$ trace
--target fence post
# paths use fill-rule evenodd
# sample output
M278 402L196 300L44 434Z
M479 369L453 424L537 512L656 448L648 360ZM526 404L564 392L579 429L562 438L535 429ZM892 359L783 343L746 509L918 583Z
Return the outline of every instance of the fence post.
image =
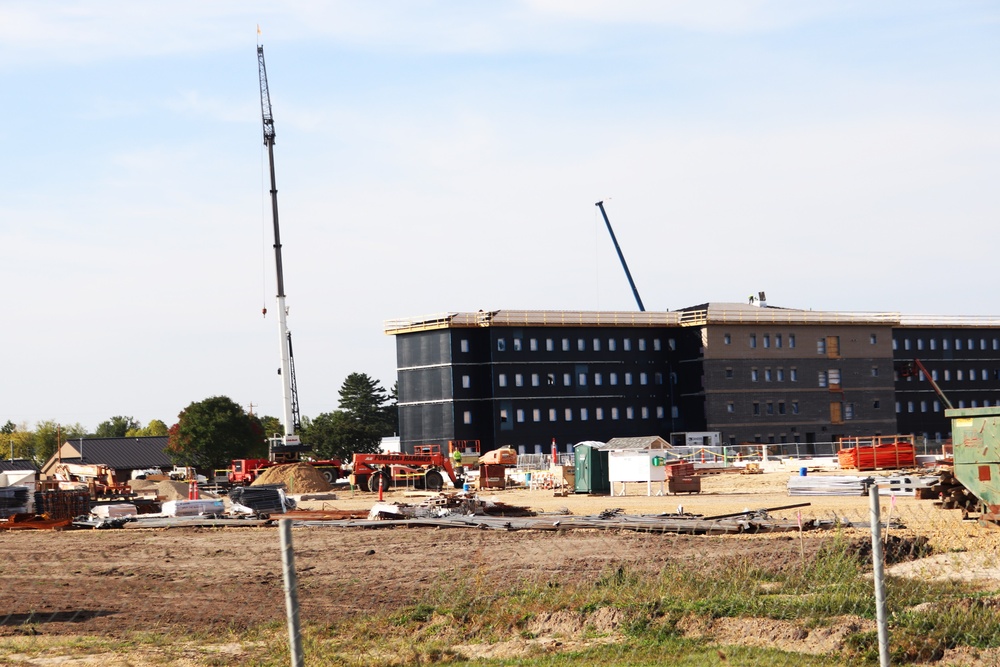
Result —
M879 667L890 667L888 626L886 612L884 558L881 536L881 524L879 490L877 484L872 483L869 488L870 510L870 520L872 536L872 556L876 609L877 630L879 650Z
M297 580L294 562L294 556L291 531L292 519L280 519L279 524L285 598L291 660L292 667L304 667L304 658L302 651L297 590Z

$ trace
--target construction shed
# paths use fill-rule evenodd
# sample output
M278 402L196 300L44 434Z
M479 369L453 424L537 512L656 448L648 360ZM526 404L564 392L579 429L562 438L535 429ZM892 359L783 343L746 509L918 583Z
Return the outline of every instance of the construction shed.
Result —
M654 435L649 436L629 437L623 437L613 438L600 448L602 449L618 451L625 450L659 450L670 449L671 445L664 438Z

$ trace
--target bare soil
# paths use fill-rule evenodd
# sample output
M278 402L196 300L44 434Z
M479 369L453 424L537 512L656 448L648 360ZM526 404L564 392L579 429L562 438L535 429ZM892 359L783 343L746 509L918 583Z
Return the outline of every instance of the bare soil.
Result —
M285 621L278 530L271 528L202 528L0 532L0 637L27 634L44 635L116 636L135 631L209 633L239 632L264 623ZM669 563L683 565L693 576L746 559L776 571L798 566L832 539L831 531L747 536L696 536L598 531L510 532L463 529L405 528L373 529L312 527L293 530L303 621L319 623L433 601L447 583L466 581L480 586L524 580L555 585L598 581L619 567L656 573ZM645 485L632 485L627 496L555 496L551 490L505 490L488 493L505 503L547 512L566 511L582 516L617 507L635 515L683 510L705 516L808 502L808 507L774 511L775 517L839 518L868 522L868 497L789 497L785 491L788 474L706 476L701 495L647 496ZM893 529L893 535L925 538L932 554L972 551L995 554L1000 543L1000 530L962 521L961 513L937 509L931 502L902 497L884 500L883 515L890 510L904 525ZM736 620L720 621L712 628L692 626L691 633L710 632L746 637L785 637L790 644L803 640L800 631L786 624L750 632ZM301 502L306 509L368 509L376 500L375 494L338 491L338 499ZM423 495L394 489L385 495L388 502L419 503ZM834 628L812 642L821 648L835 644L841 631ZM987 562L975 560L980 575L999 578L995 560ZM551 636L561 623L579 623L563 617L537 634ZM954 568L971 559L946 558L939 565ZM870 532L847 529L850 539L862 539ZM845 626L854 627L860 620L846 619Z

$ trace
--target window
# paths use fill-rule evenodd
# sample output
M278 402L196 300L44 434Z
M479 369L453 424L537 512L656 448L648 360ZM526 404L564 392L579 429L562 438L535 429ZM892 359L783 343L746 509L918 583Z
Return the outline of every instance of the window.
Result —
M962 349L962 341L959 339L955 339L954 344L954 349L957 351Z
M554 351L554 340L550 338L546 340L546 351L550 351L548 352Z
M638 338L638 348L641 352L646 350L646 341L644 338L640 338L639 340Z
M779 383L784 381L784 369L779 367L776 371L776 379Z
M549 421L554 423L557 419L557 412L555 408L550 408L549 411Z
M580 407L580 421L584 421L588 420L588 410L586 407L582 407L581 409Z
M601 349L601 340L598 338L594 338L593 341L593 350L596 351L600 351Z
M783 415L787 414L786 413L786 405L784 401L779 401L778 404L778 414Z
M579 373L578 376L578 382L579 386L586 386L587 384L587 374L585 373Z
M791 410L792 414L799 414L799 406L798 401L792 401L791 406Z
M654 373L654 383L657 385L662 385L663 383L663 375L661 372L658 372Z
M648 384L648 378L647 373L641 371L640 376L640 385L644 385Z
M582 352L587 350L586 349L586 343L584 339L580 338L579 340L578 338L578 351Z
M771 382L772 380L772 372L770 368L765 368L764 373L764 381L767 382Z
M504 423L508 421L508 411L505 409L501 409L499 415L500 413L500 419L501 423Z
M497 341L497 350L501 352L505 351L506 350L506 346L505 339L503 338L498 338Z
M562 341L562 351L569 351L570 349L570 340L567 338L563 338Z
M626 351L631 351L631 339L629 338L624 338L623 341L623 350Z
M516 410L516 421L522 424L525 420L525 414L523 409L520 409Z
M872 405L873 409L880 409L880 401L876 399L877 400L874 400Z
M730 345L731 343L731 335L727 333L725 334L724 335L724 344L726 345Z
M844 404L844 420L852 420L854 417L854 404L849 402Z
M767 401L766 406L766 414L769 415L773 415L774 413L774 406L772 401Z
M964 377L963 371L961 369L957 369L955 377L956 377L956 381L962 381Z
M519 387L523 386L523 375L519 373L515 375L515 386Z
M507 385L507 379L506 374L502 373L498 375L498 383L499 387L506 387Z
M735 406L734 402L731 401L727 403L727 412L730 413L735 413Z
M614 420L618 420L619 418L619 409L616 407L612 407L611 410L611 419Z
M572 408L566 408L564 411L564 417L566 422L569 422L573 420L573 412Z
M728 379L732 379L734 376L734 372L732 367L727 367L725 370L725 377Z
M782 336L779 332L779 334L775 334L774 341L775 345L775 348L781 348L782 346Z
M759 380L758 368L752 368L750 373L751 377L751 381L756 382Z
M756 348L757 346L757 339L756 334L750 334L749 337L749 344L751 348Z
M871 333L873 334L870 334L870 344L874 345L877 344L877 336L875 333Z
M466 375L462 375L462 387L466 389L470 388L471 386L471 380L470 376Z
M877 366L872 366L871 369L871 376L874 377L878 377L879 373L879 370Z
M465 339L460 339L460 351L463 353L468 353L470 348L469 344L469 340Z
M564 386L572 386L572 377L570 373L564 373L563 376L563 382Z
M532 351L537 351L538 349L538 341L536 338L533 338L529 339L529 350Z
M653 347L654 351L660 351L661 349L661 341L659 338L655 338L654 340L653 338Z
M610 373L609 374L609 381L611 385L617 385L618 383L618 378L617 373L613 372L612 372Z
M817 354L826 354L826 340L821 338L817 340Z
M921 350L921 352L924 348L923 339L921 338L917 338L916 340L917 350Z
M664 410L663 406L657 406L656 411L656 415L657 419L663 419L665 414L665 410Z
M594 383L597 387L603 384L603 378L601 373L599 372L598 372L594 374Z
M631 385L632 383L632 373L630 372L626 372L624 376L626 385Z
M644 420L649 418L649 412L648 407L644 406L643 406L640 413L641 419L645 419Z
M912 401L908 401L907 404L907 412L909 413L913 413L914 411L914 402Z
M535 373L534 372L531 376L531 385L536 387L541 385L540 384L540 378L539 374Z
M612 351L616 351L616 340L612 338L608 338L608 350L614 352Z
M906 338L903 342L904 342L904 350L910 350L911 348L911 344L910 339Z
M770 335L768 334L764 334L763 337L763 347L766 348L770 348Z
M791 382L796 382L798 378L797 377L797 369L792 367L789 371L789 378Z
M626 419L630 420L634 419L634 408L630 406L629 406L627 407L626 408Z
M943 337L942 342L942 350L949 350L950 343L948 338L944 338Z
M752 405L752 414L755 416L760 416L760 406L759 402L753 402Z
M534 422L540 422L541 420L541 410L539 409L533 409L532 414L532 418Z
M818 371L818 387L827 387L827 375L826 371Z
M828 378L829 384L831 388L839 388L841 383L840 373L839 369L830 369L828 372Z
M595 408L595 419L598 420L603 420L604 416L604 412L602 407L599 407Z
M463 414L463 423L467 425L472 423L472 415L471 411L464 411Z
M791 348L795 348L796 346L796 339L795 334L789 334L788 337L788 347Z
M969 338L967 341L968 346L967 347L968 350L974 350L975 348L975 343L973 339Z
M673 351L677 349L676 341L674 338L670 338L669 340L668 338L668 348Z
M989 378L989 374L987 369L982 369L981 374L981 379L986 382Z
M512 339L513 345L513 351L522 351L522 339L517 337Z
M929 349L932 350L936 350L937 348L937 342L935 338L930 338L929 341Z
M920 402L920 412L924 413L928 411L927 410L928 405L926 401L927 400L923 400L921 401Z
M944 381L950 381L951 379L951 374L950 369L944 369Z

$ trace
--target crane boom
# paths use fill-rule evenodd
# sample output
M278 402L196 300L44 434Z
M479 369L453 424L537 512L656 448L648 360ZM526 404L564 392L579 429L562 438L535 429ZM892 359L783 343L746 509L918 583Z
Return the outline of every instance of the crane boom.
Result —
M257 46L258 58L263 130L263 140L267 148L270 173L270 192L272 208L275 262L277 279L277 302L281 364L278 370L281 379L283 403L283 445L297 446L299 442L296 432L301 426L298 405L297 391L294 380L294 366L292 355L291 334L287 327L287 311L283 279L283 268L279 224L273 147L275 142L275 132L268 87L263 47Z
M600 201L595 204L600 210L609 232L615 248L628 280L638 306L640 312L645 312L645 309L636 287L621 249L612 228L611 224L603 206L603 201Z

